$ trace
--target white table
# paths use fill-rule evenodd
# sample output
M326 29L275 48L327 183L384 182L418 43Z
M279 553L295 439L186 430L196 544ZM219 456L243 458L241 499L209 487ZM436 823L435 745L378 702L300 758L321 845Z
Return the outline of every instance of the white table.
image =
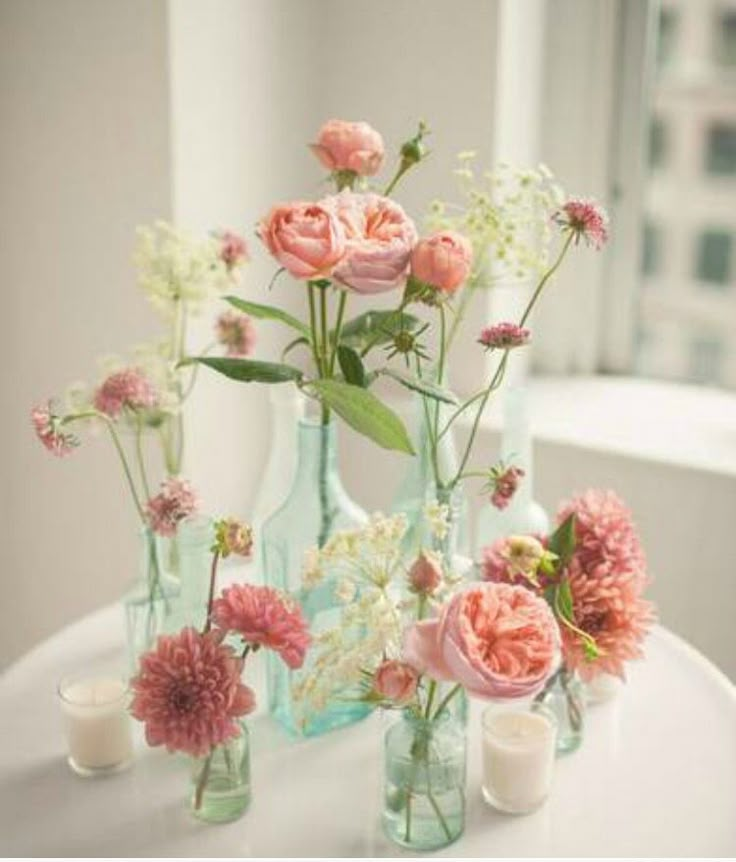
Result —
M379 832L381 735L387 719L376 714L357 726L297 744L287 742L264 715L252 721L254 802L241 820L227 825L205 825L191 818L184 802L188 787L184 759L139 745L138 759L130 771L100 780L80 779L67 768L55 687L59 676L94 657L113 657L122 651L122 610L112 606L79 621L34 649L0 677L0 854L44 856L353 856L401 854ZM469 856L736 856L736 688L700 654L665 629L658 628L649 640L647 661L633 665L629 684L614 701L591 708L584 743L580 751L558 761L553 795L541 809L526 818L494 813L481 801L477 706L470 720L467 826L464 837L443 854Z

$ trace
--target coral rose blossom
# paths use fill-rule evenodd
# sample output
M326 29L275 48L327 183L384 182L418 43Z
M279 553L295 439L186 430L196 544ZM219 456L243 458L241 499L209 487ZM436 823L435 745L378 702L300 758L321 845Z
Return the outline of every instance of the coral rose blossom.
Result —
M455 231L448 230L438 232L419 241L412 252L411 261L411 272L415 278L447 294L452 294L465 282L471 270L473 257L472 247L467 238Z
M309 147L326 169L333 171L349 171L362 176L371 176L377 173L383 163L384 155L384 143L381 135L367 123L333 119L326 122L320 129L316 142Z
M559 638L558 626L553 614L545 601L523 587L504 584L484 583L469 587L453 596L443 608L438 618L415 623L406 633L404 644L404 659L420 672L438 680L448 680L458 682L472 694L486 698L514 698L532 695L541 689L554 666Z
M288 272L297 279L313 279L329 276L335 266L342 258L345 252L345 234L341 223L334 212L319 203L294 202L275 206L260 224L257 233L269 251Z
M373 193L359 194L345 190L338 195L329 197L322 202L340 220L347 238L347 246L345 256L335 268L334 277L340 283L360 294L375 294L404 287L408 275L411 252L418 236L413 222L399 205L390 199Z
M212 615L214 622L222 629L238 633L247 644L267 647L277 652L290 668L297 669L302 666L310 638L300 607L272 588L242 584L237 584L223 590L220 597L214 601Z
M415 669L410 665L398 660L385 660L378 668L374 676L373 686L376 693L388 700L398 703L406 703L413 698L417 688L418 675Z
M130 709L133 716L145 724L146 741L152 746L165 745L170 752L179 751L197 757L207 755L213 747L238 736L239 730L236 719L253 711L255 704L254 693L240 681L243 664L230 647L221 643L225 634L218 632L200 633L191 626L172 636L160 636L155 647L141 657L139 673L130 681L133 697Z

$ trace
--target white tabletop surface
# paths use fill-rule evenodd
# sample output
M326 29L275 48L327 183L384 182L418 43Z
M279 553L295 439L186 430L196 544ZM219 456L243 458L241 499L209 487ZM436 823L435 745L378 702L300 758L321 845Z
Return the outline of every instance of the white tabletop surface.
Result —
M304 742L289 743L264 715L252 720L253 803L242 819L229 825L207 825L192 819L185 805L188 783L184 758L149 749L139 738L136 763L129 771L102 779L80 779L68 769L55 688L58 678L95 658L114 658L122 654L122 608L108 607L72 625L34 649L0 676L0 854L26 856L337 856L409 855L388 844L380 831L381 736L388 718L376 715L355 726ZM468 812L465 836L440 855L485 856L736 856L736 688L695 650L665 629L658 628L648 642L648 659L632 666L629 684L613 701L591 708L582 749L557 762L553 795L539 811L523 818L495 813L481 801L478 705L473 706L469 733Z

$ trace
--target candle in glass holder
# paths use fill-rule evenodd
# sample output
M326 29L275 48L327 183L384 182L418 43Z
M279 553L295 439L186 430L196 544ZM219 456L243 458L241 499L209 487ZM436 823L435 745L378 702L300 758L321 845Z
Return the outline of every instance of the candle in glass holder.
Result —
M506 813L522 814L530 812L539 807L547 797L551 786L555 757L556 723L552 714L544 709L508 709L492 706L484 712L482 722L483 774L483 796L490 805Z
M64 718L69 751L68 762L73 770L82 776L93 776L121 770L132 762L133 751L130 721L127 709L128 694L125 680L115 676L89 675L64 679L58 689Z

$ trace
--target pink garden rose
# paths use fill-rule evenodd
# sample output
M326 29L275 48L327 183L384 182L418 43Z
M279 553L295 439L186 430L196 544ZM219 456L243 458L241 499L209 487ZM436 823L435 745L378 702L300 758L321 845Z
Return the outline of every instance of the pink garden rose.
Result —
M419 241L412 252L411 261L412 275L419 280L446 294L453 294L466 280L471 270L473 256L472 247L468 239L456 231L447 230L436 233Z
M425 673L433 679L458 682L472 694L485 698L515 698L533 695L541 689L554 667L559 641L558 625L552 612L545 601L524 587L493 583L482 583L473 585L454 595L442 609L438 618L416 622L407 630L404 643L404 659L421 673Z
M341 284L361 294L375 294L404 287L408 275L411 252L417 238L417 233L413 222L399 205L388 198L372 193L361 194L345 190L339 194L325 199L322 204L336 215L343 227L347 240L346 254L334 270L334 277Z
M384 660L375 672L373 684L374 691L385 699L400 704L406 703L413 698L417 688L418 674L412 666L399 660Z
M326 122L320 129L316 142L310 145L311 150L329 171L349 171L362 176L371 176L377 173L383 163L384 155L384 144L381 134L366 123L333 119Z
M320 203L294 202L275 206L259 225L257 232L259 237L276 260L296 279L316 279L330 276L334 267L342 258L345 252L345 234L341 223L334 212Z

